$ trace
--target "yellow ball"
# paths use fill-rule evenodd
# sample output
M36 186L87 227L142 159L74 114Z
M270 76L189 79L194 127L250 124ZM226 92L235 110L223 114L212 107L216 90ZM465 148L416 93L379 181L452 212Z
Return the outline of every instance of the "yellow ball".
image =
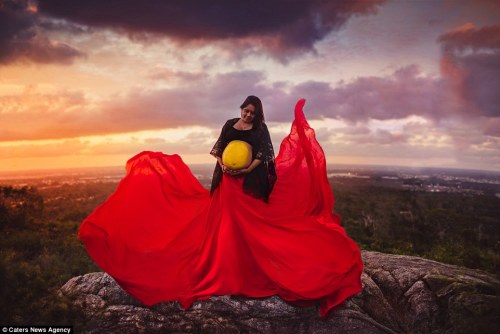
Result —
M249 166L251 162L252 158L252 147L246 142L238 140L233 140L228 144L223 152L222 157L223 164L231 169L235 170L245 168Z

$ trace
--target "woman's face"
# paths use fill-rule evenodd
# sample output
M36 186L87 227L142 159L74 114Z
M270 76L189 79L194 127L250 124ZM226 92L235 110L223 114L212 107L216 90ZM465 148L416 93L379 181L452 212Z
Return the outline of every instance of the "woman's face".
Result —
M241 119L246 123L253 123L253 121L255 117L255 108L252 104L248 104L248 105L241 109Z

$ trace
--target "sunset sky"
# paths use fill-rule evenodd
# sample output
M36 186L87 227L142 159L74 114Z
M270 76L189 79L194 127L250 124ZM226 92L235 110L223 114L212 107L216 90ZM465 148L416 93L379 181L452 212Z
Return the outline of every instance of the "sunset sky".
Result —
M56 168L124 165L127 159L144 150L178 153L189 164L215 162L209 153L225 120L239 116L239 106L248 94L262 98L266 120L277 152L293 121L293 107L298 99L306 98L305 114L314 129L330 164L365 164L467 168L500 171L500 0L364 0L336 1L304 0L222 1L190 0L177 1L97 0L76 1L56 0L23 1L17 0L0 0L0 171Z

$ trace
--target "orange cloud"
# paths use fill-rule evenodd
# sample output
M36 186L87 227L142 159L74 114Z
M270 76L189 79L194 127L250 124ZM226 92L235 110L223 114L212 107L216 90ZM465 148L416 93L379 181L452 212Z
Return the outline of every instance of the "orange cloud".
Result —
M0 141L70 138L92 135L110 134L198 125L218 128L227 118L239 116L239 105L250 92L260 95L272 95L281 89L270 89L260 84L264 77L258 72L245 71L216 75L215 77L201 76L189 86L182 85L174 88L141 89L136 87L127 94L104 97L99 100L93 99L80 92L63 90L57 93L38 93L36 89L27 89L21 94L0 96L0 122L2 126L0 133Z

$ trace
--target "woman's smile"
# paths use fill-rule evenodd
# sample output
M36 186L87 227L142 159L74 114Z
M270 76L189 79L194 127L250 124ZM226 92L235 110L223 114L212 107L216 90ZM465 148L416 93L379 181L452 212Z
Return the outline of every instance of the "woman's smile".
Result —
M249 123L253 123L253 122L255 115L255 108L253 105L249 104L244 108L241 109L241 117L244 122Z

